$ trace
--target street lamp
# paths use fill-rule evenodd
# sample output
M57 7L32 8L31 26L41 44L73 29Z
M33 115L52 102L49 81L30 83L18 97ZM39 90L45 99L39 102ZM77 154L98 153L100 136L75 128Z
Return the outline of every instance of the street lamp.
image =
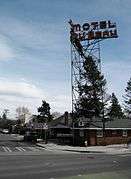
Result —
M45 144L47 144L47 133L48 127L47 123L44 123L43 129L45 130Z

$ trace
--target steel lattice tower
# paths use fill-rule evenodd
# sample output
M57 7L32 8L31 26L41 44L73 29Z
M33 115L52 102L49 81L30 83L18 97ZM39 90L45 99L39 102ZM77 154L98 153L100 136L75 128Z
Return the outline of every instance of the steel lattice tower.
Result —
M74 25L71 19L69 22L69 23L71 27L70 35L71 49L71 78L72 96L72 113L74 113L76 108L77 103L79 100L80 95L79 88L78 86L82 86L82 84L88 83L87 79L84 78L82 74L83 74L84 70L83 65L84 62L88 56L91 56L97 66L99 71L101 71L101 66L100 49L100 41L101 41L106 38L111 38L117 38L117 33L116 28L113 35L111 30L110 32L111 34L111 36L110 37L108 36L108 32L106 30L105 32L105 37L103 38L90 39L86 38L83 41L80 37L78 38L77 34L72 30ZM117 26L114 23L111 27L111 24L108 24L110 25L109 28L113 28ZM103 23L107 21L102 21L103 25L108 25ZM107 22L110 23L110 21ZM79 25L78 23L77 25Z
M72 94L72 110L73 114L75 111L75 107L79 98L79 90L78 85L81 86L82 86L83 83L86 83L86 81L83 77L83 63L85 60L84 56L81 56L77 50L74 46L75 45L71 44L71 78ZM99 70L101 70L101 66L100 51L100 44L98 40L94 40L91 44L88 41L87 43L89 44L86 44L82 45L84 51L83 51L85 56L92 56L94 61L95 61L97 65Z

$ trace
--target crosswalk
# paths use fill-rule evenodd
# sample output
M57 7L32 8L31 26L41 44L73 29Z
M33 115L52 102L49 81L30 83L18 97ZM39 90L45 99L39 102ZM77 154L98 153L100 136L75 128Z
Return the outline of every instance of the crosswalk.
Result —
M20 147L22 146L16 147L2 146L0 146L0 152L9 152L7 153L16 152L40 152L44 151L44 148L38 147L39 146L29 147Z
M6 152L11 152L10 148L8 147L2 146L3 150Z

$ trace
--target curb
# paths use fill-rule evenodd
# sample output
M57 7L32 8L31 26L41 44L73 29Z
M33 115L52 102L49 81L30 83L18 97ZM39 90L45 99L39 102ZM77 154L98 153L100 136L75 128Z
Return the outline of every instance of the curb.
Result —
M65 149L54 149L57 150L70 152L83 153L106 153L103 151L81 151L77 150ZM40 145L37 143L36 145L43 148L48 149L44 146ZM49 150L51 150L50 148ZM53 149L52 148L52 150L53 150Z
M104 153L106 152L98 151L84 151L72 150L66 149L61 151L67 151L80 153L97 153L95 154L100 153ZM61 150L61 149L60 148L60 150Z
M107 154L114 155L118 155L123 154L121 155L126 154L131 154L131 151L124 152L124 151L121 152L117 151L113 152L107 151L92 151L88 150L90 151L80 150L65 149L47 149L49 148L38 143L35 144L38 146L44 148L51 151L55 150L60 151L70 152L79 153L83 153L87 154L85 153L90 154Z

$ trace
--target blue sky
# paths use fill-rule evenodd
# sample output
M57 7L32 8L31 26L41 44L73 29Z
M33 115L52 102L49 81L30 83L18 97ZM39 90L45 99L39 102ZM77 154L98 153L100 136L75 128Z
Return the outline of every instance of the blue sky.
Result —
M10 114L12 117L15 113L15 109L19 106L27 106L31 112L36 113L37 107L41 105L42 99L47 100L50 104L53 111L63 112L67 110L71 111L71 98L70 75L70 53L69 30L68 20L71 19L75 22L81 23L100 20L111 20L117 23L119 38L106 40L101 43L102 70L108 83L107 86L109 93L115 92L121 103L122 103L122 96L127 82L131 75L131 13L130 9L131 5L131 0L120 1L122 0L81 0L83 1L75 0L0 0L0 112L5 108L10 109Z

